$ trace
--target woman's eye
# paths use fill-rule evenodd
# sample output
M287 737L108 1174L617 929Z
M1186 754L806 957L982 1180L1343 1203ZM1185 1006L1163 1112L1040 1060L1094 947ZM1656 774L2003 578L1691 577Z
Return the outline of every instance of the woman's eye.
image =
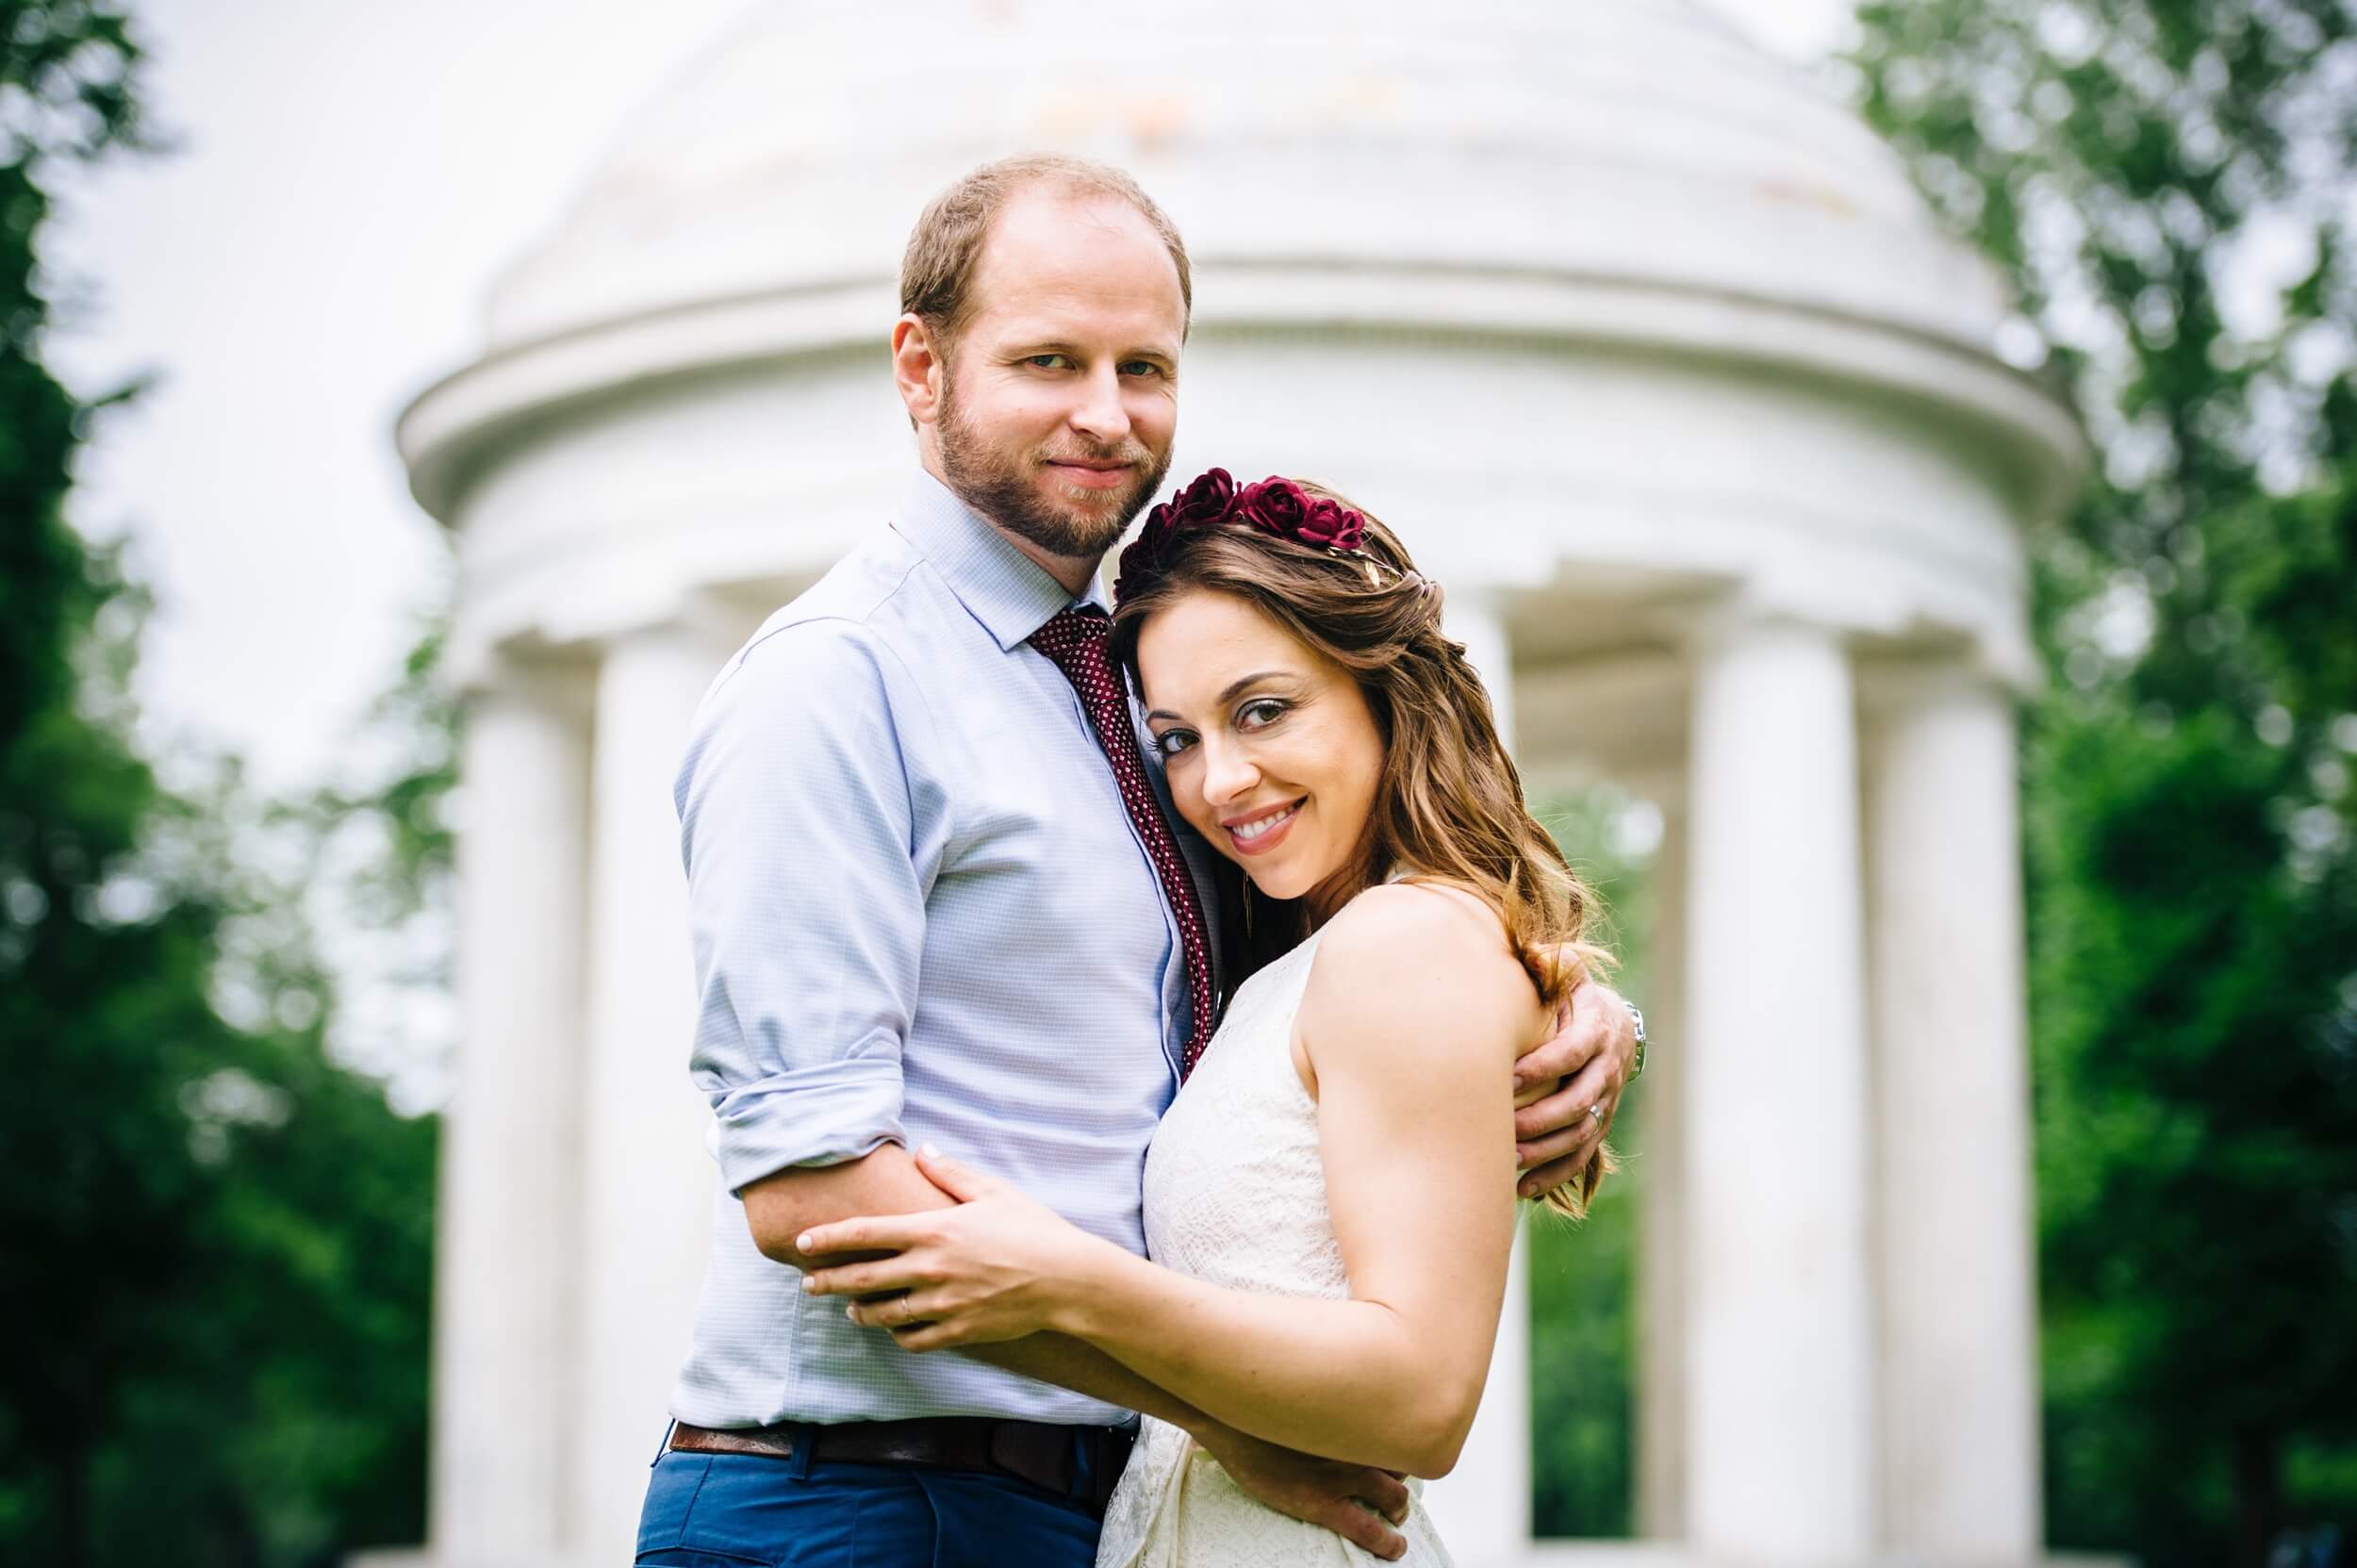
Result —
M1170 730L1162 733L1155 737L1155 745L1161 755L1166 759L1175 757L1194 744L1195 737L1192 733L1182 730Z
M1265 727L1283 716L1286 704L1277 700L1265 699L1245 703L1239 713L1240 728L1252 729Z

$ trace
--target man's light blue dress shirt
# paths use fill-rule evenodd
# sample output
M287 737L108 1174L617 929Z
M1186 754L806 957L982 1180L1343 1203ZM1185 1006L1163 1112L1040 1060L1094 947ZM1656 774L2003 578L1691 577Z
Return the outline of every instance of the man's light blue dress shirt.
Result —
M798 1272L757 1252L735 1192L763 1176L927 1141L1017 1185L1083 1228L1140 1253L1143 1155L1174 1092L1188 1005L1175 922L1072 686L1026 638L1072 600L1056 582L927 474L918 476L898 516L763 627L726 667L701 705L677 784L700 1004L691 1071L714 1108L721 1189L692 1349L672 1401L677 1418L706 1427L978 1414L1080 1424L1123 1421L1125 1411L950 1354L910 1356L881 1331L849 1325L840 1300L803 1296ZM1187 834L1181 840L1211 913L1211 850Z

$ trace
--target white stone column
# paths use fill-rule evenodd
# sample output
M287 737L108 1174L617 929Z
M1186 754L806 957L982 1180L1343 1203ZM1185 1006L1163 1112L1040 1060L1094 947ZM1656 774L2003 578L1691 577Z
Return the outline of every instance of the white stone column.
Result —
M696 705L728 654L715 637L674 624L632 632L608 641L597 680L589 1048L585 1085L585 1189L579 1222L583 1260L584 1332L576 1376L582 1410L573 1476L576 1548L584 1562L629 1561L650 1462L664 1434L669 1392L684 1360L705 1261L717 1173L706 1148L709 1110L687 1079L695 999L673 784Z
M1880 1423L1883 1544L1941 1560L2026 1563L2036 1557L2041 1532L2034 1246L2022 900L2014 715L2005 693L1958 668L1895 684L1866 756L1878 1165L1876 1231L1882 1347Z
M444 1117L439 1181L430 1534L439 1561L544 1561L560 1543L568 1499L561 1467L571 1412L572 1233L565 1222L577 1198L574 1085L579 1078L589 763L586 695L553 676L509 668L467 702L460 767L456 980L462 1020L457 1088Z
M1649 1051L1644 1073L1629 1093L1640 1121L1639 1141L1623 1148L1639 1198L1635 1296L1637 1354L1635 1411L1637 1532L1644 1538L1674 1540L1685 1534L1685 1206L1683 1191L1687 1114L1680 1096L1687 1068L1683 1008L1688 828L1684 800L1664 803L1662 839L1649 878L1652 916L1646 937L1645 994L1635 999L1645 1011L1649 1035L1661 1048Z
M1496 1568L1524 1561L1531 1542L1529 1280L1526 1240L1518 1229L1498 1331L1481 1407L1454 1472L1427 1487L1426 1505L1460 1568ZM1475 589L1452 592L1445 602L1445 630L1464 645L1489 693L1499 733L1510 752L1514 743L1511 640L1495 598Z
M1510 634L1506 623L1502 601L1494 591L1471 586L1448 592L1443 602L1443 628L1447 635L1465 645L1467 658L1480 677L1490 698L1498 733L1509 754L1515 752L1516 734L1512 687L1514 668Z
M1706 628L1697 651L1691 727L1685 1072L1686 1510L1689 1543L1705 1558L1823 1567L1863 1559L1872 1533L1871 1316L1866 1251L1867 1098L1855 700L1849 659L1837 633L1797 621L1739 617Z

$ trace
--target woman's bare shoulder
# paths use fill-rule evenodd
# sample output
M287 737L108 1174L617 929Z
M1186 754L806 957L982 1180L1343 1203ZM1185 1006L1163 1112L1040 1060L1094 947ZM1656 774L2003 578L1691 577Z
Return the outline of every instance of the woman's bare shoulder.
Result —
M1313 1012L1329 1021L1347 1022L1354 1036L1375 1028L1421 1032L1439 1024L1500 1032L1519 1040L1541 1005L1536 989L1508 941L1497 913L1471 890L1440 882L1400 882L1369 888L1351 900L1323 930L1304 1001L1305 1023Z
M1321 937L1321 956L1338 949L1351 957L1436 949L1460 961L1493 956L1503 962L1516 962L1506 939L1503 924L1494 908L1468 887L1436 878L1376 884L1355 897L1329 921Z

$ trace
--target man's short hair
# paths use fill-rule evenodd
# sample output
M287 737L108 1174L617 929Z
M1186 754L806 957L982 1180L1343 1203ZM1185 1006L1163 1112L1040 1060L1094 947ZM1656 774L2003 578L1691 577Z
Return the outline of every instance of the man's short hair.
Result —
M945 350L953 341L972 313L971 284L993 221L1009 198L1034 186L1047 186L1068 194L1112 198L1129 205L1146 219L1162 241L1176 268L1182 298L1182 323L1191 322L1192 297L1191 266L1177 226L1127 173L1104 163L1056 155L1029 155L998 160L973 170L937 195L924 210L910 237L900 273L901 311L917 317Z

